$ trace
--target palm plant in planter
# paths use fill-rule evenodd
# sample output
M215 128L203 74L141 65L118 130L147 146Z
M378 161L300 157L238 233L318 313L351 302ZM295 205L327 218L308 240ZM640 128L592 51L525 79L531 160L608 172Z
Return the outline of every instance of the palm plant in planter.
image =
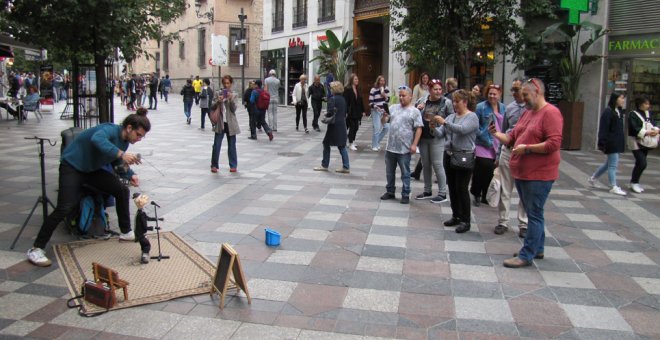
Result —
M568 45L568 54L565 49L553 48L546 52L555 57L557 68L557 78L562 86L565 100L559 103L559 108L564 117L564 123L562 149L577 149L581 148L582 127L584 108L584 102L580 101L579 94L580 82L584 72L584 66L604 57L600 55L588 54L590 47L607 33L601 26L587 21L584 21L577 25L572 25L564 23L556 23L546 28L540 35L541 42L553 42L555 47ZM583 32L589 34L587 39L583 40L584 36Z
M324 75L331 73L334 75L335 79L344 83L349 71L355 63L353 57L354 53L365 49L365 47L354 47L354 39L348 39L348 31L340 42L338 38L332 30L326 30L327 41L321 41L319 47L320 55L310 60L310 62L319 61L319 68L318 73Z

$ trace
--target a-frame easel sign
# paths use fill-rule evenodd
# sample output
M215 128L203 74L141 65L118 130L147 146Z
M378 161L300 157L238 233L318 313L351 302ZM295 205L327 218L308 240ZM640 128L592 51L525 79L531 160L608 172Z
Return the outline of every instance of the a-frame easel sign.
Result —
M223 243L221 247L220 254L218 260L216 272L212 284L210 293L211 297L216 291L220 296L220 309L224 309L224 299L228 289L234 289L244 291L248 300L248 304L251 304L251 298L247 286L247 281L243 272L239 257L236 251L227 243ZM230 277L230 272L233 277L233 279Z

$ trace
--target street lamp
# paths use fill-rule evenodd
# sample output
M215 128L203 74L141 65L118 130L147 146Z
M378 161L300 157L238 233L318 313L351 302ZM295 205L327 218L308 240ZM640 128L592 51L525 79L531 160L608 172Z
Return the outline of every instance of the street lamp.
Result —
M200 14L201 6L201 0L195 0L195 3L194 3L196 15L199 18L206 18L211 22L213 22L214 16L214 8L209 8L211 9L207 12L203 13Z
M240 13L238 16L240 23L239 44L240 42L241 48L240 60L241 68L241 87L242 85L241 91L245 91L245 67L244 62L245 48L245 41L243 36L244 28L244 21L247 20L247 15L244 14L244 10L242 7Z

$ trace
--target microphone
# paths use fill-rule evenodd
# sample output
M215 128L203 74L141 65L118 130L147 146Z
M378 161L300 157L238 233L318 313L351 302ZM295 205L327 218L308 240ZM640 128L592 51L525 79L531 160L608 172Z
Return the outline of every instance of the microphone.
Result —
M156 202L152 201L151 200L151 205L153 205L159 208L161 208Z

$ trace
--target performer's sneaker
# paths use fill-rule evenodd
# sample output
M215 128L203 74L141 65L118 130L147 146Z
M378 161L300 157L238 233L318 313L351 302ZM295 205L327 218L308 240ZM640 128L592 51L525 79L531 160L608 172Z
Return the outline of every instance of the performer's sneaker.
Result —
M141 258L141 263L145 264L149 263L150 258L149 253L142 253Z
M40 248L30 248L32 249L28 250L27 255L29 262L37 266L43 267L47 267L51 265L52 264L51 260L47 258L44 250Z
M126 233L123 233L119 235L119 240L122 241L135 241L135 236L133 231L132 230Z

